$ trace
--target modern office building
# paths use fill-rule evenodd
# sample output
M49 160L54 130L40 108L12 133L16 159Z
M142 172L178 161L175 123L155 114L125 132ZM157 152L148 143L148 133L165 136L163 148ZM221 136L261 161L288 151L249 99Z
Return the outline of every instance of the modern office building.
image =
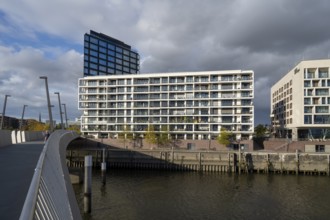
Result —
M301 139L321 139L330 138L330 115L329 111L330 99L330 78L329 74L330 62L329 58L322 60L310 60L301 62L275 84L271 89L271 119L274 137L291 138L294 140Z
M139 73L139 54L128 45L118 40L101 33L98 33L94 31L90 31L90 33L84 35L84 76L111 75L134 74Z
M231 70L231 71L186 72L122 75L87 77L79 78L79 109L83 111L81 119L81 130L83 134L115 138L126 128L140 136L144 135L149 125L153 125L156 132L161 132L167 129L172 139L193 140L203 140L214 139L219 135L222 127L233 133L239 140L251 139L254 131L254 108L253 104L254 92L254 71Z

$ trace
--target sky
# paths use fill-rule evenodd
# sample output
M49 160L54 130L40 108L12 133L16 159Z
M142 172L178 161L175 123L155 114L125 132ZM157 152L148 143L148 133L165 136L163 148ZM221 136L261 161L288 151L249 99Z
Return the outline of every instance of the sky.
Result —
M9 1L0 1L0 113L3 108L5 94L12 95L7 100L6 115L21 118L23 105L28 105L24 117L38 119L40 113L43 120L48 118L45 82L40 76L47 76L52 109L53 118L59 122L58 96L53 92L60 92L61 102L66 104L68 119L72 121L80 117L81 113L78 109L78 93L77 88L78 78L83 77L83 35L91 30L102 33L118 39L138 50L140 57L140 73L226 70L253 70L255 74L255 101L255 124L270 124L270 87L302 60L329 58L330 50L330 1L326 0L311 1L307 0L162 0L59 0L52 1L36 0L11 0Z

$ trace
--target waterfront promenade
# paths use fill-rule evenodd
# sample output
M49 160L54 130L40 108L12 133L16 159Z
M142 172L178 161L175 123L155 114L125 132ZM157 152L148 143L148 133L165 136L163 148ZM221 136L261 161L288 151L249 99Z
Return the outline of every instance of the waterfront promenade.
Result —
M26 196L39 158L45 143L39 141L35 142L31 142L23 143L0 147L0 208L0 220L6 220L19 219Z

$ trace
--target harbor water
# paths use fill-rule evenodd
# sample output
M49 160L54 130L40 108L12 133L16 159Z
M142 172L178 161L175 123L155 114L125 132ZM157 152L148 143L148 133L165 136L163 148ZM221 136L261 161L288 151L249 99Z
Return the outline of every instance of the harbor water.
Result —
M154 171L138 170L118 170L108 170L106 177L106 184L102 184L101 172L93 169L92 190L92 213L83 215L83 219L98 220L109 219L138 220L196 219L295 219L330 219L330 178L326 176L312 176L249 174L240 175L234 174L187 172ZM83 184L74 186L79 206L83 214Z

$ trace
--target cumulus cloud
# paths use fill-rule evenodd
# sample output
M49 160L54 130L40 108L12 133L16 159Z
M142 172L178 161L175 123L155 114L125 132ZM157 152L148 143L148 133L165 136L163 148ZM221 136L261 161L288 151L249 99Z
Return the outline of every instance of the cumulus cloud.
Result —
M141 56L141 72L158 72L247 69L255 71L255 105L256 123L269 123L269 99L270 87L302 59L311 59L328 58L330 50L330 30L328 26L330 4L327 0L313 1L306 0L298 1L276 0L271 1L255 0L211 0L207 1L191 0L164 1L158 0L101 0L96 2L92 0L61 0L49 2L39 0L21 1L0 1L0 29L2 36L0 40L0 94L14 91L10 88L17 84L21 92L14 95L26 101L32 95L36 107L44 104L43 96L44 92L42 81L38 79L39 75L47 75L52 88L63 92L63 99L71 105L77 116L77 78L82 77L82 60L83 34L91 29L119 39L137 49Z
M62 103L66 103L68 108L69 118L72 120L79 115L77 111L77 79L81 76L82 62L82 55L74 51L68 51L60 55L61 56L54 60L47 59L42 51L32 48L22 48L18 50L8 47L2 47L0 49L0 92L1 96L7 94L12 96L8 100L6 115L14 116L18 117L21 113L23 105L27 103L26 117L38 118L40 112L44 119L48 117L46 93L44 80L39 79L40 76L47 76L52 105L54 105L53 111L56 118L58 119L59 115L57 97L52 93L60 91Z

